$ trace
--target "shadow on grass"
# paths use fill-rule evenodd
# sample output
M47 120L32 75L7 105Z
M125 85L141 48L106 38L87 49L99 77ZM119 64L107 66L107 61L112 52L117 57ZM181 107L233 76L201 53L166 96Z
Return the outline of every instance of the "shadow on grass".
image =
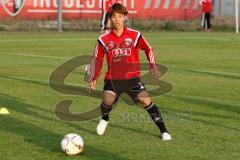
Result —
M154 133L143 131L142 129L136 128L132 128L121 125L115 124L110 122L108 127L112 127L117 129L121 129L122 130L135 132L141 134L148 135L146 136L151 136L155 137L160 138L160 132L154 132ZM94 125L94 130L92 129L88 129L83 127L79 124L69 122L68 124L67 122L68 125L77 129L81 131L84 131L90 134L98 136L96 132L96 128L99 122L98 120L94 119L95 120L88 121L88 123L92 123L93 127ZM152 126L153 128L156 127L152 121ZM140 126L139 122L138 125ZM135 123L137 122L132 122Z
M160 138L160 131L152 133L153 132L147 132L143 130L138 128L139 129L133 128L132 128L124 126L111 123L109 123L109 127L113 127L117 129L121 129L123 130L135 132L141 134L147 135L148 136L150 135L154 137ZM96 125L97 125L99 121L95 120L93 120L91 121L96 123ZM154 122L152 122L152 127L156 127L154 124Z
M5 116L1 116L1 122L0 129L3 131L20 136L24 139L25 142L41 147L53 153L56 152L61 152L60 146L60 142L63 136L50 131L35 125L22 121L12 117ZM97 149L97 148L87 144L85 147L85 151L82 156L82 158L87 158L96 160L100 160L106 159L110 160L114 159L119 160L124 160L128 159L120 155L112 153L108 151L101 149Z
M181 120L183 120L195 122L199 122L205 125L223 128L236 131L240 131L240 129L229 126L227 126L223 125L220 121L218 122L216 122L210 121L210 118L215 118L216 114L207 113L197 112L191 111L191 115L192 114L190 119L189 120L189 116L185 116L186 114L186 112L181 110L166 108L168 107L162 107L165 112L170 112L177 113L175 112L179 113ZM218 118L228 118L233 119L231 118L237 119L239 118L232 117L222 116L218 116L217 114ZM206 117L202 119L198 118L195 118L195 116L201 116ZM204 120L205 118L209 120Z
M119 129L126 130L134 132L141 134L143 134L147 136L151 136L150 135L154 137L159 139L161 138L160 133L160 131L158 131L153 133L151 132L147 132L141 129L132 128L120 125L114 124L110 124L110 127L113 127ZM152 122L152 127L155 127L157 126L154 126L154 122Z
M90 129L85 128L79 124L74 123L70 122L65 122L70 126L76 128L78 130L83 131L96 136L97 134L95 130L94 131ZM93 121L88 121L88 123L91 123ZM96 127L95 125L94 130Z
M2 106L6 107L11 110L30 116L31 116L42 119L50 121L56 121L56 119L51 118L47 116L46 115L51 113L49 110L31 104L27 104L24 100L20 99L19 98L4 94L0 93L0 106ZM52 111L52 115L54 115L54 112L53 113Z
M24 141L31 144L44 148L52 152L61 152L60 147L60 142L64 135L57 134L45 129L35 125L19 120L13 117L1 116L0 127L1 130L7 132L15 134L23 137ZM0 93L0 105L6 107L11 110L36 118L42 119L50 121L58 121L55 119L44 116L45 115L52 112L40 107L25 103L22 99L14 97ZM119 160L123 160L128 159L116 154L100 149L98 149L88 144L85 146L86 150L82 156L91 159L99 160L102 159L107 159L111 160L114 159ZM68 125L80 130L97 136L95 132L76 124L68 123ZM36 111L32 110L36 108Z
M240 75L230 74L218 72L220 73L217 72L205 71L198 70L188 69L187 69L182 69L185 71L194 73L203 74L211 76L224 78L235 79L240 80Z
M22 77L10 76L4 75L0 75L0 78L5 79L19 81L30 83L44 86L48 86L48 81L39 80L35 79L26 78Z
M194 104L200 105L204 105L204 106L212 108L218 110L222 110L227 112L231 112L240 114L240 106L238 105L227 104L217 101L217 99L212 99L204 97L193 96L185 95L171 95L170 98L172 98L183 101Z
M87 87L87 82L85 87L80 86L68 85L60 85L55 87L58 88L59 86L59 89L65 91L62 93L66 94L73 95L78 95L90 97L101 99L102 97L102 92L101 90L97 90L89 94L86 87ZM48 86L49 88L49 83L48 81L33 79L21 77L12 76L0 75L0 78L11 80L20 81L28 83L35 84L43 86Z

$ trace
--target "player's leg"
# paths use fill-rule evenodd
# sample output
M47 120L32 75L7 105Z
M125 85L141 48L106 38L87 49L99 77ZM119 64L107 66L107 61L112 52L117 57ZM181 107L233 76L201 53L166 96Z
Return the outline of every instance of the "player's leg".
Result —
M204 13L204 21L203 30L206 31L207 29L207 15L208 14Z
M101 25L101 30L104 30L105 28L105 24L106 12L102 12Z
M206 14L207 24L207 30L210 31L211 31L211 27L210 18L210 13L208 13Z
M109 16L107 12L103 12L102 14L101 25L101 31L103 32L108 29L108 18Z
M110 25L109 13L107 13L106 18L106 30L109 30L111 26Z
M171 137L166 128L164 123L163 118L159 109L156 104L153 103L148 94L147 91L142 91L137 95L137 99L144 107L149 114L152 119L158 127L159 128L162 135L162 139L165 140L171 140Z
M109 121L109 113L110 113L112 109L112 105L113 105L116 99L116 97L117 97L115 92L111 91L104 91L103 96L103 101L100 108L101 109L102 119L107 120L105 121Z
M109 113L110 113L112 109L112 105L113 105L116 99L116 94L112 91L104 91L103 96L103 101L100 106L101 114L102 116L97 127L97 134L99 135L103 135L109 122Z
M127 93L132 99L135 103L141 103L149 114L152 119L158 127L159 128L162 135L162 139L165 140L171 140L171 137L166 128L164 123L163 118L159 109L152 101L149 96L147 91L146 90L144 85L139 78L134 79L128 81L131 85L131 86Z
M202 16L202 21L201 22L202 30L204 30L205 25L204 27L205 19L205 13L203 11Z
M103 100L100 106L101 114L102 116L97 127L97 134L99 135L103 135L105 131L109 121L109 113L111 112L113 104L117 102L119 95L118 97L117 93L114 88L112 84L113 84L113 82L109 80L105 81L105 82L103 90L104 90L103 95Z

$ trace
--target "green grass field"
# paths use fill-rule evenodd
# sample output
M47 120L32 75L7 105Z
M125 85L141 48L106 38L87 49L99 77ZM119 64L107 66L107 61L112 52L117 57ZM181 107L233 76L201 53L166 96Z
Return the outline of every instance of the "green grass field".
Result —
M89 110L97 106L102 100L85 96L70 95L59 93L49 87L49 77L56 68L68 60L83 54L92 55L98 33L89 32L41 33L27 33L0 32L0 107L6 107L9 111L10 115L0 115L0 160L30 160L34 159L43 160L64 160L68 159L97 160L123 160L127 159L182 160L190 159L195 160L205 159L226 160L236 160L240 159L240 48L240 37L230 33L169 32L143 32L146 38L154 48L159 62L169 68L168 73L161 78L172 84L175 88L165 95L153 97L153 101L160 107L164 115L167 126L172 136L172 141L166 142L162 141L157 127L149 120L146 111L137 106L130 106L121 100L118 106L111 114L111 121L105 135L100 138L95 132L99 117L89 121L69 122L58 119L54 112L56 103L66 99L75 100L70 111L77 113ZM80 156L67 156L62 153L60 147L60 141L64 135L71 132L78 133L85 139L85 152ZM78 67L67 79L65 83L70 83L76 86L88 86L83 80L82 67ZM103 80L103 75L98 83L98 90L102 90ZM146 61L142 52L142 60Z

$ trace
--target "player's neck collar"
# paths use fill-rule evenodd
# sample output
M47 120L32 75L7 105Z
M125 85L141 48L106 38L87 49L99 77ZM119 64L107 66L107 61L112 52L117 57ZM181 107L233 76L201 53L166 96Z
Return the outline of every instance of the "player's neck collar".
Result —
M124 29L121 35L119 36L115 34L117 33L115 33L113 28L110 29L110 32L114 35L118 37L120 37L126 32L127 28L128 27L124 27Z

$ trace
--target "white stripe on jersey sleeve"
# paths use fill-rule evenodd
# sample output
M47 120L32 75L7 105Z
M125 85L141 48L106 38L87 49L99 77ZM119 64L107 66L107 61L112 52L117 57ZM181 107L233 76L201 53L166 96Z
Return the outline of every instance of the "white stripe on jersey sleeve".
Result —
M138 34L134 44L134 46L135 48L138 43L139 39L139 38L141 35L141 33L139 31Z
M138 45L139 38L141 35L142 34L138 31L130 28L127 28L127 30L135 32L137 32L137 36L134 43L134 47L136 47L137 43Z
M108 52L108 50L105 44L102 39L102 37L103 37L109 34L111 32L109 31L108 31L102 35L98 38L99 42L103 45L104 49L106 49Z

